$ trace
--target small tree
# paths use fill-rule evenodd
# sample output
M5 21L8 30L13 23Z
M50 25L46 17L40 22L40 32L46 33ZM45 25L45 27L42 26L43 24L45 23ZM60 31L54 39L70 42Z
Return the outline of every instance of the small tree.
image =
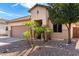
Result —
M50 36L52 31L49 27L44 27L44 31L45 41L48 42L46 41L51 40Z
M60 4L58 3L59 4L55 3L56 4L52 3L47 4L49 5L48 12L49 10L49 16L52 23L56 23L56 24L60 23L61 24L65 24L68 30L68 44L72 43L71 42L71 24L76 22L79 21L78 18L79 20L79 4L75 3L63 3L65 4L61 3Z

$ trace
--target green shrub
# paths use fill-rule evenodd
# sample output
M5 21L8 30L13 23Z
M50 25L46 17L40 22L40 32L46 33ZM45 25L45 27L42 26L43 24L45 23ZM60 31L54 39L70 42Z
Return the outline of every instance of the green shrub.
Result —
M30 27L34 26L38 26L39 24L33 20L29 21L24 22L24 25L28 26L32 26Z
M29 38L31 34L30 31L27 31L23 33L23 37L26 39L30 39Z
M44 32L44 28L42 27L35 27L35 32L39 34Z
M51 30L51 29L47 27L43 28L45 29L45 32L49 32L50 34Z

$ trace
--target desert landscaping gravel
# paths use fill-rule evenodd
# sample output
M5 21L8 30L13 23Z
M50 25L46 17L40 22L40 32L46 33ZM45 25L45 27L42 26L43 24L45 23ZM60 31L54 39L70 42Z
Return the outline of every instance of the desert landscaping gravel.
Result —
M67 45L65 41L62 41L52 40L48 42L45 46L40 46L42 47L39 46L36 50L31 53L30 52L30 56L79 56L79 50L77 49L75 49L76 43L78 41L74 40L76 41L72 41L72 44Z

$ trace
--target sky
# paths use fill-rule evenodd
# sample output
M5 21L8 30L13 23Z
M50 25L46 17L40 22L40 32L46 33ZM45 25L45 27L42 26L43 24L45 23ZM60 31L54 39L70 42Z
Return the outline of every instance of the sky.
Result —
M21 17L27 16L31 14L27 11L31 8L31 7L35 5L37 3L0 3L0 17L1 19L10 20L15 19Z

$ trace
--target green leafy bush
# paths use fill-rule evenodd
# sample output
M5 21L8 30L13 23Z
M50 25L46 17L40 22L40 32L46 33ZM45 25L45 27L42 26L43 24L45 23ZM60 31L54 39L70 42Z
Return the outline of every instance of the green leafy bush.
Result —
M33 20L25 22L24 21L24 25L28 26L32 26L30 27L34 26L38 26L39 24Z
M35 32L39 34L44 32L44 28L42 27L35 27Z
M23 37L26 39L28 39L29 38L31 34L30 31L27 31L23 33Z
M51 32L51 29L47 27L43 28L45 29L45 32Z

